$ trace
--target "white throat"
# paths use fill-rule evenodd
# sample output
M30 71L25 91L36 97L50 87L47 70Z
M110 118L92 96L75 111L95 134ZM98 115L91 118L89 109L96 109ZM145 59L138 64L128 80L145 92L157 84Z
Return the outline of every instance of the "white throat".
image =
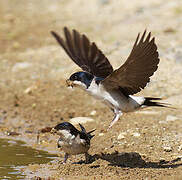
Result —
M67 141L71 141L70 140L75 138L75 136L71 134L68 130L60 130L56 133L59 135L60 135L60 137Z
M78 87L85 90L87 87L85 84L80 81L75 80L74 82L73 80L73 83L75 87Z

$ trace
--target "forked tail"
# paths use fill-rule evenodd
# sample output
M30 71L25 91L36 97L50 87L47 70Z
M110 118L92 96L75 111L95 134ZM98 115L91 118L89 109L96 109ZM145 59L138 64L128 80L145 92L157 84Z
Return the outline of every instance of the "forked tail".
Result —
M156 100L162 100L162 98L157 98L149 97L145 97L145 100L142 105L147 106L154 106L163 107L172 108L172 109L174 108L169 105L171 104L165 103L161 103Z

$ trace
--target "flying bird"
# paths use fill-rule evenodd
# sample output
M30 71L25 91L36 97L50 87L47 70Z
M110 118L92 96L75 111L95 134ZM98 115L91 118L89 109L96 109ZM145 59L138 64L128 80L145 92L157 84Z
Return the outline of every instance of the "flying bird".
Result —
M85 128L80 124L81 131L77 130L71 123L67 122L64 122L57 125L53 128L52 127L51 133L55 133L60 136L60 137L57 144L58 144L58 148L61 148L65 153L64 159L63 163L66 163L67 160L70 155L85 154L85 162L88 163L89 163L90 159L90 154L89 156L88 151L90 147L90 140L95 136L90 134L96 130L89 131L91 132L86 132Z
M150 80L150 78L158 68L159 60L159 56L155 42L155 38L151 36L151 32L147 33L145 29L142 35L138 34L130 54L124 64L119 67L118 69L114 70L107 58L94 42L90 42L86 35L82 34L75 30L70 31L67 27L64 27L64 34L65 38L60 37L55 31L51 31L51 33L67 54L83 71L73 73L67 81L67 85L74 87L74 86L79 87L83 89L91 95L100 100L105 104L109 106L114 113L114 117L109 127L110 128L115 124L123 113L132 112L144 107L152 106L167 107L165 103L156 102L156 100L161 100L161 98L149 97L133 96L137 93L144 89L147 84Z

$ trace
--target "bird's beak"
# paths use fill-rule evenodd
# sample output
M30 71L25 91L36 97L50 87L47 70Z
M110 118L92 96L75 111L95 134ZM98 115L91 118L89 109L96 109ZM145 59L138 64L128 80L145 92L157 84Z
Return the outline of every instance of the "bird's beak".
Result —
M72 87L72 89L74 84L73 83L73 81L72 81L68 79L67 78L66 83L68 87Z
M54 128L51 129L51 134L54 134L58 131Z

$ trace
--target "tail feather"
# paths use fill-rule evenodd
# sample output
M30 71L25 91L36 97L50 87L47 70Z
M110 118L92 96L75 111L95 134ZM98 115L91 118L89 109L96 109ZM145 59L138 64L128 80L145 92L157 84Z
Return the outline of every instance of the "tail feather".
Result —
M160 107L173 108L173 107L169 106L172 104L165 103L155 102L155 100L162 100L162 98L157 98L149 97L145 97L145 100L142 105L147 106L156 106Z
M89 138L90 139L91 139L96 135L92 135L90 134L96 130L97 129L92 130L88 132L85 131L87 130L83 127L84 126L79 123L81 130L81 132L85 133Z
M145 99L150 100L162 100L162 98L150 97L145 97Z

